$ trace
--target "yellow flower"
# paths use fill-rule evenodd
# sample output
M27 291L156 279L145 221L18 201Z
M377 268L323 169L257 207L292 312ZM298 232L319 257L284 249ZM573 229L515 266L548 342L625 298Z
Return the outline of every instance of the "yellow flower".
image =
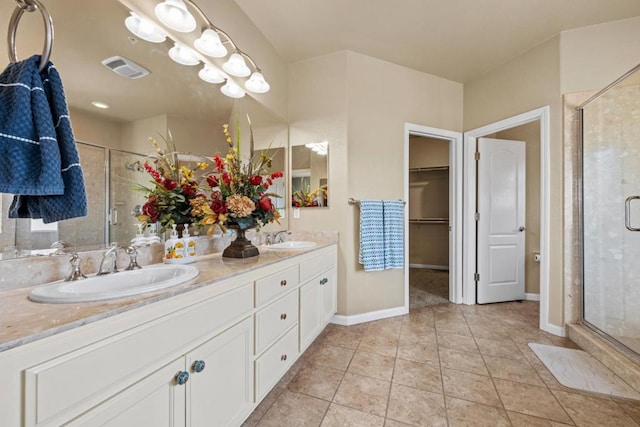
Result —
M209 164L206 162L200 162L197 164L197 168L201 170L203 170L209 167Z

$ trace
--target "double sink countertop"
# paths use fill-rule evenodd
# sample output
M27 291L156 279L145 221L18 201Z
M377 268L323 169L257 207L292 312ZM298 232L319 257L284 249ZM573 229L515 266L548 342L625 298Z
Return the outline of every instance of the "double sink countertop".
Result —
M316 247L297 250L275 250L259 247L261 253L256 257L245 259L236 259L222 258L221 253L198 256L196 262L191 264L199 269L200 274L192 284L174 286L166 290L130 297L97 302L58 304L36 303L28 299L28 294L35 286L22 287L0 291L0 352L93 322L203 287L208 286L237 275L329 246L338 242L337 233L310 233L305 240L316 241ZM115 281L118 273L113 273Z

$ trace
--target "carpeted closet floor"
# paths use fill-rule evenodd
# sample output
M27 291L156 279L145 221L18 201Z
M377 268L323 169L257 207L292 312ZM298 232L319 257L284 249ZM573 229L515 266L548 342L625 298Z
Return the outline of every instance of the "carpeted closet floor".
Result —
M441 304L449 302L449 271L427 269L423 268L409 268L409 285L410 289L409 296L409 305L410 309Z

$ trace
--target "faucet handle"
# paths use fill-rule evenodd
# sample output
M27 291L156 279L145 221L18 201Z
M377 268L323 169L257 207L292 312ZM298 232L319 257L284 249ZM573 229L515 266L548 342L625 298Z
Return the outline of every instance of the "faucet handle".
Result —
M77 252L71 252L70 262L72 267L71 274L65 278L65 281L74 281L87 278L81 270L81 264L82 260L78 256Z
M126 270L130 270L141 269L142 267L138 265L137 260L137 256L138 252L134 246L129 245L124 247L123 248L126 254L129 255L130 260L129 265L124 269Z
M55 249L55 251L50 255L60 255L64 254L69 253L72 246L69 242L68 242L60 240L53 242L50 246L51 249Z

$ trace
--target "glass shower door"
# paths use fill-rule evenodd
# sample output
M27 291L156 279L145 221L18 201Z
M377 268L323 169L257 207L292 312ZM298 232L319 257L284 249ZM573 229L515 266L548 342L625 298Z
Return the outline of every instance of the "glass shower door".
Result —
M640 354L640 72L636 72L610 88L582 107L583 161L582 181L583 187L582 199L583 251L583 318L590 325L627 348Z

